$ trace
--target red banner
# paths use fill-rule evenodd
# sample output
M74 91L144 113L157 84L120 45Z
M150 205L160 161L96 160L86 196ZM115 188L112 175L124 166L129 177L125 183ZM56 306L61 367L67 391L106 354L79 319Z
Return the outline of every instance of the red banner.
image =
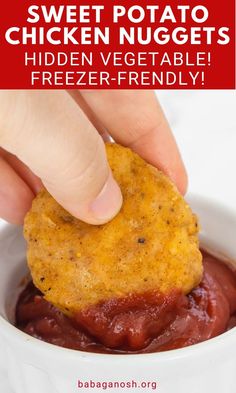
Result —
M129 1L89 1L76 2L72 0L58 1L25 1L14 0L1 3L0 30L1 61L0 88L48 89L52 88L99 89L129 88L137 89L235 89L235 0L229 0L225 3L211 0L156 1L150 0L137 2Z

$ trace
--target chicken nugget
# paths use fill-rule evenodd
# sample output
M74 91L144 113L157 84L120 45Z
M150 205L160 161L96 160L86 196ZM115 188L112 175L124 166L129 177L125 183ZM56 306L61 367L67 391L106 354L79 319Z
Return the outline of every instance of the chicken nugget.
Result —
M114 176L120 187L123 195L123 205L119 213L108 223L101 225L91 225L78 220L61 207L46 190L42 190L35 199L31 209L25 219L24 234L28 244L27 258L34 284L44 295L45 299L70 316L110 301L144 293L157 293L165 295L177 290L186 295L200 282L202 275L202 257L199 250L197 218L169 178L129 149L116 144L107 144L106 148L108 160Z

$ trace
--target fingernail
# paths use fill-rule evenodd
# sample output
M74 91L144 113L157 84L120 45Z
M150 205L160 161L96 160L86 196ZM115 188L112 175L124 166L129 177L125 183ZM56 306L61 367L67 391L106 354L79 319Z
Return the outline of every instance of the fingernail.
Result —
M90 210L95 219L102 223L102 222L106 222L112 219L119 211L122 205L123 198L119 187L115 180L110 171L110 174L106 183L96 199L92 202L90 206Z

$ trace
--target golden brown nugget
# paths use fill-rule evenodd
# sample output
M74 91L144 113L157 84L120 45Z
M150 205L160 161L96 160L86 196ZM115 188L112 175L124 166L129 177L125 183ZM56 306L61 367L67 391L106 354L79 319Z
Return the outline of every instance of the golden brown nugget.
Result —
M47 300L69 315L112 298L121 298L131 294L141 294L146 292L157 291L166 295L175 288L186 294L200 282L202 275L202 257L199 250L197 219L172 182L160 171L148 164L134 152L117 144L106 144L108 160L115 178L120 186L124 200L122 208L118 215L110 222L99 226L87 224L73 217L58 204L46 190L41 191L34 201L31 210L26 216L24 232L28 245L28 262L34 283L42 292Z

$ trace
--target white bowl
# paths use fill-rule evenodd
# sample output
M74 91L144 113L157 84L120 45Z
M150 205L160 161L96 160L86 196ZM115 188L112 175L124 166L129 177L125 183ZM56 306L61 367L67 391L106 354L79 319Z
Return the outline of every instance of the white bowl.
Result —
M155 390L161 393L208 393L212 391L216 393L235 393L236 379L236 358L235 354L236 340L236 328L208 341L186 348L159 353L132 355L116 355L87 353L58 347L38 340L20 331L8 322L13 320L14 308L17 293L16 289L20 280L26 274L25 259L25 246L20 229L6 224L0 232L0 262L1 266L0 285L0 333L4 346L4 357L13 391L17 393L59 393L102 392L106 390L110 392L147 392ZM199 215L202 228L201 241L203 246L220 256L226 257L232 260L236 260L236 216L219 204L198 196L193 196L188 199L194 211ZM78 380L104 383L101 388L78 388ZM137 383L138 387L123 387L126 382ZM120 387L109 388L108 382L120 383Z

